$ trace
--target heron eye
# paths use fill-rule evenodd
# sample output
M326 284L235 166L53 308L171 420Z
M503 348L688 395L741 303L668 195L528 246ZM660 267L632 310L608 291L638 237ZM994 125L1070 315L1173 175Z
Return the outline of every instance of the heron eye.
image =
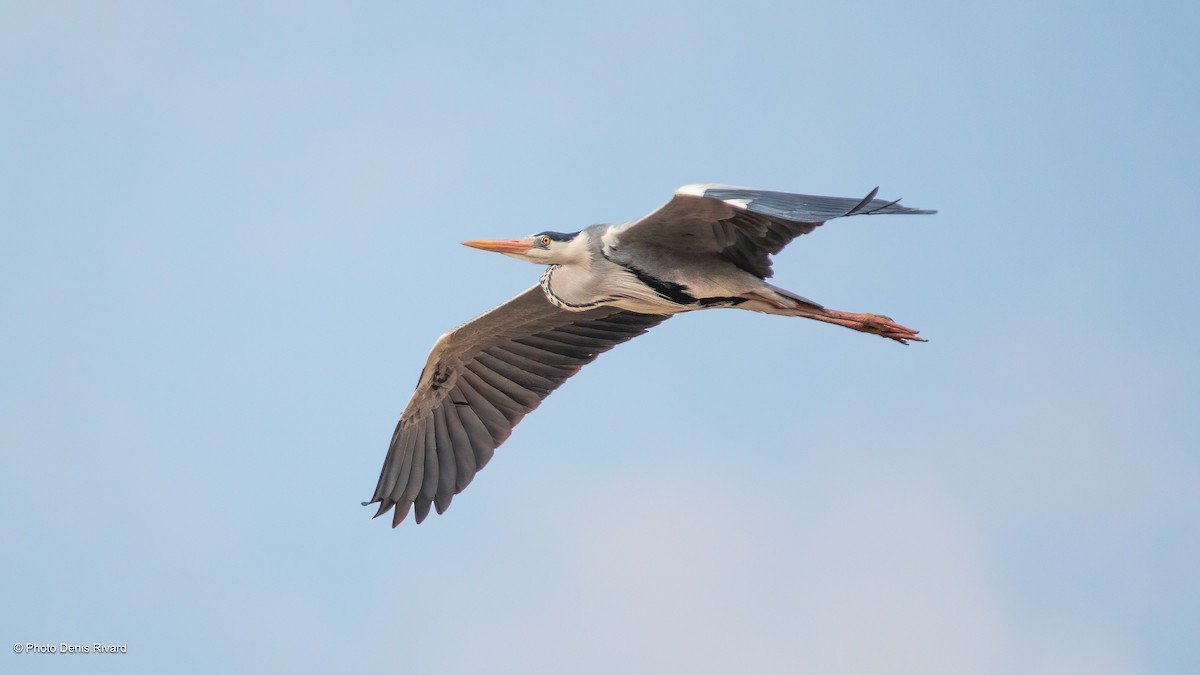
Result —
M551 239L549 236L543 235L540 240L542 247L547 247L551 244Z

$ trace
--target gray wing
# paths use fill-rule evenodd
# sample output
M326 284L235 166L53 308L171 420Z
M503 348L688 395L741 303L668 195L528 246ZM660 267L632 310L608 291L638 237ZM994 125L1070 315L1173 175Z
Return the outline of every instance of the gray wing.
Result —
M495 448L507 439L515 425L561 384L598 355L664 321L669 316L640 314L606 307L575 313L557 308L546 299L540 286L535 286L440 338L435 344L415 390L396 427L371 503L380 503L376 518L394 507L393 528L400 523L414 505L418 524L428 515L431 503L440 515L492 457Z
M770 256L779 252L796 237L810 232L825 222L834 218L856 215L904 214L931 214L937 211L899 207L898 202L875 199L878 187L862 199L831 197L784 193L713 184L699 184L680 187L672 199L654 212L615 231L605 243L627 249L648 246L668 247L676 250L715 254L764 280L772 275Z

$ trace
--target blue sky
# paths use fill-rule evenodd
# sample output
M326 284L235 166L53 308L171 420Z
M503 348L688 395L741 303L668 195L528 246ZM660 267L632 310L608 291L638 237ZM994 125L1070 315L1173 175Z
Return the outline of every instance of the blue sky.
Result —
M1 508L8 528L0 572L8 585L0 636L9 643L127 643L128 654L0 656L4 672L561 672L1080 673L1193 673L1200 664L1200 429L1195 194L1200 148L1199 11L1190 3L611 3L588 7L351 3L44 3L0 6L0 308L5 318L0 365ZM710 181L845 197L880 192L939 215L839 220L778 256L776 283L839 310L885 312L931 339L909 347L811 322L722 310L679 317L600 358L530 415L447 514L392 530L365 509L394 424L436 336L533 284L539 269L456 243L632 219L657 207L679 184Z

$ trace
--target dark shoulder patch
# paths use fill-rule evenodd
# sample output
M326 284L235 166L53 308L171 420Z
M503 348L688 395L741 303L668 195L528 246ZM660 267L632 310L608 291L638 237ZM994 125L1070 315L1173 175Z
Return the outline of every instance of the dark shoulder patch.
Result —
M660 297L680 305L689 305L696 302L696 298L689 293L687 286L658 278L631 264L625 263L614 259L602 251L604 258L624 268L633 274L637 279L657 293Z
M695 304L702 307L725 306L731 307L739 305L746 301L746 298L734 297L710 297L697 299Z

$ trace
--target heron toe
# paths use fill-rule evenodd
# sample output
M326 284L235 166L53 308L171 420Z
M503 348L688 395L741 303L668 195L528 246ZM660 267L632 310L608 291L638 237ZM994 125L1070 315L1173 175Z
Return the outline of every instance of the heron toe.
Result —
M917 336L919 331L897 324L890 317L868 313L852 313L826 309L824 315L830 322L860 331L882 336L906 344L909 340L923 342L927 340Z

